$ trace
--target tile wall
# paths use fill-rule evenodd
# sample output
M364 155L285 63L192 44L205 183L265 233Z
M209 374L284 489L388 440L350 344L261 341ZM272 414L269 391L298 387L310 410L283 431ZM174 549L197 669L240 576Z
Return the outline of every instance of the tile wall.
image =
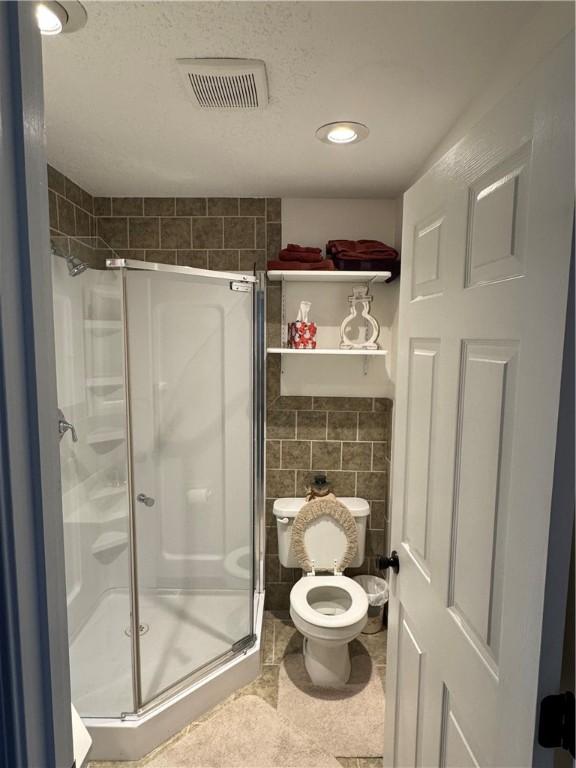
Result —
M277 198L136 198L93 197L57 170L48 166L51 235L63 248L68 247L93 267L102 267L111 247L119 257L221 270L265 269L266 259L276 256L281 246L281 201ZM267 604L268 609L288 610L291 585L301 576L301 571L283 568L278 561L276 529L272 513L273 499L283 496L303 496L312 476L319 471L326 473L337 494L363 497L369 500L371 509L367 545L367 559L360 572L376 572L375 555L386 551L392 400L357 397L281 397L280 392L280 360L278 355L269 355L267 367L267 435L266 504L267 550L266 554ZM267 324L268 346L280 346L281 290L279 284L269 284L267 291Z

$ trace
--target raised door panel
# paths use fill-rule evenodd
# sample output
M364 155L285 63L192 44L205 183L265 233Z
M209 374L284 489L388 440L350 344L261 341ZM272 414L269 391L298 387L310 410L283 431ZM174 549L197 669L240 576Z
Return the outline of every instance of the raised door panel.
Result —
M436 216L428 218L416 225L414 233L412 281L412 299L416 299L439 294L443 292L442 256L444 216Z
M460 402L457 444L450 594L450 606L455 616L465 624L493 668L498 660L501 617L502 587L501 581L508 500L512 422L514 407L515 377L518 349L514 342L493 343L465 341L463 345L460 390Z
M394 765L398 768L408 768L415 767L419 762L421 735L420 730L423 663L423 652L403 611L400 618L398 648L398 670L396 706L396 729L394 749L395 754Z
M444 686L443 697L441 752L439 763L441 768L476 768L480 765L465 734L462 726L453 708L452 698L448 689Z
M524 263L525 239L531 145L526 144L511 157L485 173L472 184L469 194L468 229L468 241L466 265L466 283L468 287L480 284L491 283L524 275Z
M428 561L431 495L432 465L434 438L435 412L435 398L439 350L439 340L412 340L410 352L408 394L407 432L406 437L406 470L403 533L403 540L427 575L429 571Z

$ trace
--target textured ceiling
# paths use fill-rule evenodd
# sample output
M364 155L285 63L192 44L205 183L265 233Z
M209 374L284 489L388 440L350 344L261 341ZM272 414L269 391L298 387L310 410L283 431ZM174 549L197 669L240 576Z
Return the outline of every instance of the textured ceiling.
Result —
M94 194L137 195L262 195L296 197L389 197L402 192L423 162L477 93L494 76L517 31L539 10L539 2L87 2L88 24L77 33L43 39L49 161ZM265 111L216 113L197 110L184 91L175 58L230 57L260 58L266 61L271 102ZM323 144L313 137L316 127L335 120L352 120L367 123L371 135L362 144L338 147Z

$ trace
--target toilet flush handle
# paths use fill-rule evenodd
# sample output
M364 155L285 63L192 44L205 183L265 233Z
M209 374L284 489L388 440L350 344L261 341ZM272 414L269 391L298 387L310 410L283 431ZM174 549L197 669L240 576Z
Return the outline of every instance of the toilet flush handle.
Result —
M291 520L287 517L283 517L285 518L277 518L277 522L283 525L287 525L290 521Z

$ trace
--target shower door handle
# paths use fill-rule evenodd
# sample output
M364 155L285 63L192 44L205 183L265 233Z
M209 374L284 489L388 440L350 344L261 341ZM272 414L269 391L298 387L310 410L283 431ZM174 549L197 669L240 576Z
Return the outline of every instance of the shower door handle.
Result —
M154 498L150 497L143 493L139 493L136 498L138 502L143 503L145 506L150 507L154 506L155 502Z

